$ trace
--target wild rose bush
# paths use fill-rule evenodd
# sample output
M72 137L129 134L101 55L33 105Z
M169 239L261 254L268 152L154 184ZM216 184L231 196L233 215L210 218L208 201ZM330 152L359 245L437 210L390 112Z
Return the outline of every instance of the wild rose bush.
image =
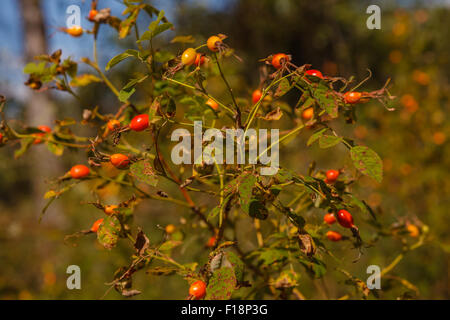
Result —
M80 184L95 181L95 192L113 183L134 195L113 205L91 200L91 205L104 212L104 218L94 222L89 230L75 231L65 241L91 241L80 236L96 234L98 242L108 250L113 250L119 241L128 242L135 252L129 259L129 265L118 269L109 285L127 298L139 294L140 283L132 284L133 274L141 271L163 277L176 274L187 281L185 293L173 298L206 299L303 298L301 277L320 279L328 272L336 273L336 281L342 278L357 289L348 291L348 296L367 298L371 295L378 297L381 291L368 289L365 279L359 279L345 270L345 263L358 263L361 254L370 254L378 239L389 237L404 244L403 253L421 246L427 234L427 227L404 223L389 225L380 224L372 207L351 192L363 174L380 183L383 175L382 161L374 150L338 133L331 125L339 122L351 125L357 121L358 108L373 100L390 112L395 102L389 91L389 80L379 91L362 91L367 78L358 84L354 80L324 75L307 64L298 65L289 54L277 53L261 58L260 88L247 88L253 95L237 96L228 79L227 60L233 59L245 63L227 43L227 37L221 34L210 36L205 44L188 35L175 36L170 43L180 45L178 53L154 47L154 39L173 27L161 11L139 1L124 1L126 8L123 18L113 17L108 8L97 8L94 1L89 17L93 27L90 31L77 27L60 29L72 37L94 37L94 55L77 62L69 58L62 60L62 50L40 56L26 66L24 72L30 76L26 84L34 91L59 90L79 99L77 88L102 82L117 98L117 111L113 114L101 114L97 106L84 110L80 120L66 119L57 121L53 128L10 125L4 114L7 100L1 97L2 139L3 146L22 145L15 152L16 157L26 156L27 150L37 144L44 144L57 157L67 149L87 152L86 163L74 165L53 182L54 186L45 194L48 204L42 211L41 220L50 204ZM214 161L177 165L173 163L167 135L180 127L193 131L195 121L202 121L203 130L217 128L225 137L227 129L237 129L244 133L253 130L280 128L280 137L258 152L257 160L280 148L280 168L272 175L261 175L262 163L234 163ZM338 144L344 145L353 164L353 168L345 168L337 163L335 168L323 171L311 163L307 172L297 172L283 165L283 147L303 131L310 132L306 145L329 149L330 158ZM163 242L152 241L154 236L132 222L142 201L171 203L179 207L180 223L160 227ZM114 27L119 39L135 37L136 45L111 59L104 70L99 66L96 40L101 28ZM206 261L177 262L177 252L196 235L201 234L209 254ZM121 62L130 59L140 66L140 75L133 74L118 86L109 80L108 73ZM242 250L236 229L247 216L245 228L256 240L256 249L249 251ZM75 136L72 127L97 126L97 136ZM139 33L136 23L139 15L147 15L152 20L145 32ZM354 261L340 261L338 254L349 247L355 252ZM223 82L221 99L211 93L209 83ZM383 278L401 260L402 253L380 272ZM126 138L131 134L139 135L142 143L133 146ZM311 210L320 210L323 214L319 220L306 218ZM90 66L92 73L78 73L78 63ZM162 180L168 181L177 189L164 190L159 187ZM413 286L403 279L391 279L395 286ZM367 229L370 239L360 237L360 228ZM149 97L144 100L135 98L140 90ZM200 225L200 231L193 231L192 225ZM247 140L244 151L249 152L250 144ZM204 140L202 148L213 142ZM297 103L289 104L294 96ZM112 164L117 170L108 169Z

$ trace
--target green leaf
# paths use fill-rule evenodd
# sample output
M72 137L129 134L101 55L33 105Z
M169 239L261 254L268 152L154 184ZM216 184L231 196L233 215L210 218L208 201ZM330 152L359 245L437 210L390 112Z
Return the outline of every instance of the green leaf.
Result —
M65 118L62 120L56 120L56 122L58 125L58 126L62 127L75 125L78 122L75 119L71 118Z
M140 59L139 52L140 51L130 49L112 58L108 63L105 69L107 71L119 63L126 59L130 57L134 57Z
M351 149L350 153L354 166L362 173L372 178L378 182L381 182L383 178L383 165L381 159L376 152L369 148L365 146L356 146Z
M26 74L33 74L40 75L45 74L46 66L46 62L41 62L38 64L34 63L30 63L25 66L23 72Z
M161 106L161 99L162 98L158 97L153 100L152 104L149 109L149 119L151 123L155 123L159 121L161 118L158 114L159 110Z
M48 150L54 154L54 155L58 156L62 156L64 151L64 146L59 144L56 144L52 142L48 142L47 145Z
M367 214L370 214L373 219L376 220L377 220L376 216L371 207L363 200L362 201L355 197L354 195L350 195L351 201L350 199L351 204L353 204L360 208L361 211Z
M50 190L46 192L44 196L44 199L49 199L54 198L58 196L58 193L57 192L53 190Z
M129 17L121 22L120 26L119 39L123 39L124 38L129 34L130 30L136 23L137 18L139 14L140 9L138 8L137 8L133 11L132 11Z
M232 294L235 289L237 283L235 273L232 268L227 267L223 267L215 271L209 280L209 283L206 290L206 300L229 300Z
M151 163L147 160L143 160L135 163L131 165L130 169L131 175L142 182L143 182L155 187L158 183L158 178L155 171L152 167Z
M164 24L160 24L161 20L164 18L164 14L165 14L163 10L161 10L158 15L158 18L149 25L148 31L144 32L139 40L137 41L138 43L146 40L150 40L161 33L173 27L172 23L166 22L162 23Z
M323 149L332 147L340 143L343 139L340 137L329 135L322 135L319 139L319 147Z
M248 212L250 216L257 219L264 220L268 217L268 211L263 202L257 198L253 198L250 200Z
M222 209L227 206L230 200L234 195L232 192L225 197L223 202L221 206L220 204L214 208L213 209L209 214L207 218L209 220L214 218L218 215L219 215Z
M148 274L159 276L169 276L175 274L178 269L174 267L164 266L156 266L154 267L149 269L145 272Z
M282 184L292 180L294 178L295 174L295 173L291 171L284 168L281 168L278 172L276 176L276 178L280 184Z
M299 274L292 270L283 270L280 275L274 282L274 284L275 288L279 288L279 289L283 288L287 288L296 287L298 284L298 280L301 276Z
M312 269L316 277L316 278L320 278L324 276L325 275L327 270L324 262L316 258L313 259Z
M338 102L339 100L333 92L325 86L321 85L315 89L312 90L312 95L322 109L324 109L332 118L336 118L338 115Z
M175 100L173 98L169 98L167 102L163 106L163 110L166 115L168 118L172 118L175 116L177 107L176 104Z
M209 220L215 218L220 212L221 207L219 206L215 206L217 207L214 207L208 215L207 218Z
M301 228L303 228L306 222L302 216L298 215L293 212L290 212L289 211L288 216L296 227Z
M242 181L238 187L239 196L240 204L241 208L247 213L249 213L250 201L252 197L253 191L253 189L257 181L257 177L255 175L251 174L246 174L244 178L240 181Z
M148 78L148 75L146 75L141 78L137 79L133 79L128 82L122 89L119 93L119 100L124 103L127 102L130 97L134 94L136 90L134 87L136 85L143 82L144 81Z
M118 97L120 101L124 103L128 101L131 96L136 92L136 89L133 87L130 88L125 90L126 89L122 89L119 93L119 97Z
M153 58L155 62L161 63L163 64L175 58L175 55L172 53L168 51L158 51L157 53L156 51L153 57ZM157 83L157 81L155 84L156 87Z
M153 31L152 34L152 38L169 29L173 27L173 24L168 22L161 24L156 27Z
M103 222L100 226L97 232L97 236L99 243L109 250L115 247L119 238L119 234L121 229L120 223L117 217L113 216L110 216L105 218Z
M153 32L162 20L164 18L165 14L164 10L161 10L158 14L157 19L151 23L150 24L148 28L149 31L152 32Z
M195 42L195 38L191 35L186 35L188 36L177 36L173 38L170 42L173 43L193 43Z
M236 278L238 282L242 282L244 274L244 269L245 265L244 262L234 253L229 251L225 253L227 261L229 262L235 273Z
M270 265L274 263L283 261L288 258L289 253L288 250L280 248L270 248L263 250L259 255L259 260L261 260L262 261L264 265Z
M66 71L67 74L72 78L73 78L77 75L78 69L78 64L74 61L69 58L65 60L64 60L62 64L61 65Z
M44 208L42 210L39 219L39 223L40 223L47 210L53 202L55 200L59 197L64 193L70 190L74 187L80 182L78 180L77 182L67 185L63 188L58 191L53 190L47 191L43 198L48 200L48 201Z
M323 128L321 129L320 129L310 136L310 137L307 142L307 146L310 146L316 141L323 136L324 132L325 132L329 129L327 128Z
M56 197L53 197L49 199L43 209L42 208L38 221L39 225L40 224L46 212L50 206L56 199Z
M151 18L155 15L159 15L160 11L158 10L154 7L148 4L143 4L140 6L142 6L144 10L149 16ZM162 21L166 21L166 17L165 19L163 16Z
M139 43L143 41L150 40L154 38L156 36L173 27L173 24L169 23L163 23L163 24L156 26L153 31L148 31L144 32L140 39L137 42Z
M289 92L293 86L290 84L289 80L285 78L286 79L281 80L274 94L274 97L277 98L282 96Z
M280 194L283 189L281 186L271 186L269 190L272 195L276 196L280 195Z
M298 261L305 267L308 272L312 274L315 278L321 278L325 275L327 270L324 262L314 257L309 260L307 260L301 257L298 257Z
M230 251L225 252L221 250L217 250L217 254L210 260L209 265L209 271L212 273L217 270L221 268L226 267L233 269L235 273L236 278L239 282L243 280L244 264L242 260L234 253Z
M14 156L15 159L17 159L24 155L26 151L30 148L34 140L35 139L30 138L20 139L21 147L21 148L15 151Z

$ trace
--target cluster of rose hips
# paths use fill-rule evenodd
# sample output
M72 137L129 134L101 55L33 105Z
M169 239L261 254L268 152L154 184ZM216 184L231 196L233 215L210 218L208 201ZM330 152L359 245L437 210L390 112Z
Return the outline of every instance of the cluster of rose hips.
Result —
M53 130L49 127L45 125L41 125L37 127L37 129L42 132L37 133L33 133L30 135L36 138L33 140L33 144L35 145L43 143L43 139L42 138L47 134L51 133L52 131ZM1 132L0 134L0 144L2 144L5 142L3 138L4 138L3 134Z
M198 53L197 52L194 48L187 48L183 53L181 57L181 61L183 65L187 66L194 65L198 67L202 66L205 63L206 59L205 55Z
M323 219L325 224L332 225L337 221L342 227L352 229L350 228L355 228L352 215L346 210L343 209L338 211L336 215L330 212L326 214ZM332 184L336 182L340 174L338 170L331 169L326 172L326 177L324 182L328 184ZM326 237L331 241L336 242L342 240L342 235L338 232L330 230L326 233Z
M146 114L142 114L133 118L128 127L131 131L140 132L146 130L149 126L149 116ZM206 282L199 280L191 284L189 291L190 297L194 299L202 299L206 294ZM88 177L90 173L90 170L87 166L79 164L72 167L69 173L72 179L82 179ZM119 169L124 169L130 164L130 160L127 156L120 154L115 154L110 157L110 161L112 165ZM121 127L121 123L117 120L110 120L107 125L108 129L111 131L117 130ZM109 216L115 214L118 207L117 205L108 205L103 208L105 214ZM96 234L104 220L103 217L94 222L89 231ZM165 230L167 234L171 234L175 232L176 228L174 225L170 224L166 226ZM205 246L210 247L214 247L216 243L216 237L211 237ZM214 104L210 107L214 109ZM38 127L43 131L41 127Z
M142 114L133 118L128 127L131 131L139 132L143 131L149 127L149 116L146 114ZM131 161L129 157L123 154L114 154L110 156L110 163L118 169L125 169L130 165ZM70 169L69 174L72 179L83 179L89 176L91 170L87 166L80 164L74 166ZM108 129L112 131L116 130L121 127L121 123L117 120L110 120L107 125ZM115 205L105 206L104 210L107 215L113 214L118 207ZM94 223L90 231L96 232L103 221L103 218ZM42 131L41 127L39 127Z
M324 222L329 225L333 224L337 221L342 227L350 229L355 227L352 215L346 210L343 209L338 211L336 215L332 213L327 213L324 217ZM331 230L326 233L327 238L332 241L339 241L342 239L342 235L335 231L331 231Z
M112 119L107 124L108 131L115 132L131 130L137 132L145 131L149 126L149 116L146 114L142 114L133 118L128 126L122 127L120 120ZM207 60L206 56L193 48L188 48L181 55L181 63L172 69L173 73L187 66L201 67ZM329 225L333 224L337 221L343 228L354 228L353 217L348 211L342 209L335 214L330 212L324 216L324 222ZM221 53L229 48L222 42L226 37L222 35L215 35L208 38L206 45L210 51L217 53ZM276 70L284 70L290 66L291 56L283 53L279 53L272 56L269 62ZM206 294L206 282L199 280L191 284L189 291L190 297L196 299L202 299ZM114 154L110 156L110 163L118 169L126 169L130 164L130 160L128 156L121 154ZM70 177L73 179L82 179L88 177L90 173L90 169L84 165L76 165L70 169ZM351 91L342 95L344 102L348 104L355 104L360 102L363 98L364 94L359 92ZM340 173L338 170L327 170L325 183L332 184L336 182ZM74 37L80 37L83 33L83 29L77 26L63 30ZM39 138L51 131L50 127L42 126L37 128L43 132L41 133L32 134L37 137L34 143L37 144L43 142ZM302 117L306 122L314 118L314 108L310 107L302 111ZM320 79L326 79L320 70L311 69L304 72L309 77L316 77ZM335 231L329 231L325 234L330 241L341 241L342 235ZM252 103L256 104L262 99L263 95L262 90L258 89L252 93ZM219 111L219 104L214 99L209 99L206 103L213 111ZM111 215L115 213L118 205L110 205L103 208L107 215ZM90 231L96 233L104 220L103 218L96 221L92 226ZM212 236L206 244L206 247L215 248L217 240L216 237ZM165 229L166 233L170 235L175 232L176 228L173 224L168 224ZM90 11L88 19L91 21L95 21L98 11L94 8Z
M51 133L52 129L50 127L43 125L36 127L43 133L36 133L32 134L32 136L37 137L33 142L33 144L40 144L42 143L42 139L39 139L44 136L46 135L44 134Z
M287 69L290 64L291 56L283 53L279 53L271 56L268 60L268 64L271 64L275 69L279 70L283 70ZM364 101L369 95L364 92L349 91L342 95L343 99L346 104L356 104ZM305 70L305 74L309 77L316 77L320 79L326 79L326 78L321 71L314 69ZM314 108L312 107L304 109L301 116L304 121L310 121L314 116ZM262 96L262 92L260 89L256 89L252 95L252 100L253 104L257 103L261 100ZM309 81L306 79L307 83Z
M194 48L188 48L182 53L180 58L180 62L166 72L166 77L174 74L185 67L194 66L200 68L207 60L205 54L200 53ZM222 41L227 37L223 35L219 35L217 36L212 36L208 39L206 44L209 49L213 52L222 52L228 48ZM217 111L217 107L212 109Z
M143 131L149 127L149 114L142 114L133 118L130 123L126 130L131 130L137 132ZM110 156L110 161L113 166L119 169L124 169L128 167L131 162L129 157L125 155L121 154L115 154ZM73 179L81 179L87 177L89 174L89 168L83 165L77 165L72 168L70 174ZM117 130L121 127L121 123L117 120L110 120L107 125L108 129L111 131Z

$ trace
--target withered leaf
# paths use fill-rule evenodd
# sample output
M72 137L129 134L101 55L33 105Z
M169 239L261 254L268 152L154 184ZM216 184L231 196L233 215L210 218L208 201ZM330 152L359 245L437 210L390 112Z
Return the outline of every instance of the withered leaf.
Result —
M314 242L311 236L306 231L302 230L303 231L299 231L298 238L300 250L306 255L310 257L314 255L316 251L316 247Z
M280 108L279 106L278 108L272 111L271 111L265 115L263 119L267 121L275 121L280 120L283 115L283 113Z
M137 290L122 290L121 294L125 297L130 297L141 294L141 291Z
M145 253L146 249L148 249L150 241L149 240L142 230L139 230L134 246L137 251L137 253L140 257L141 256Z

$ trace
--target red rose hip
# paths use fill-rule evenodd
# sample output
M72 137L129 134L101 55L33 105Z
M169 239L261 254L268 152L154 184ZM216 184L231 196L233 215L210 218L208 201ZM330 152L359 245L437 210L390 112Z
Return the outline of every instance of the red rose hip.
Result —
M334 183L338 178L340 174L341 173L337 170L328 170L326 173L326 182L329 183Z
M72 167L70 171L70 174L73 179L80 179L84 178L89 175L90 171L90 170L87 166L83 165L77 165L73 167Z
M130 163L130 160L128 156L121 154L115 154L110 156L110 161L112 165L119 169L123 169L127 167Z
M330 225L335 223L336 221L336 219L333 213L327 213L324 217L324 222Z
M204 64L206 60L205 56L199 53L198 52L196 56L195 63L194 61L195 66L199 67L203 65Z
M95 221L90 230L90 231L95 233L96 232L97 232L101 224L103 223L104 219L102 218L100 219L96 221Z
M130 129L134 131L139 132L144 130L148 128L149 124L149 115L147 114L141 114L143 115L139 115L133 118L130 124Z
M290 61L290 60L289 56L283 53L277 53L279 54L275 54L272 58L271 64L277 69L281 69L286 63Z
M256 104L261 99L262 95L262 94L261 90L258 89L256 90L252 93L252 100L253 104Z
M43 137L46 133L49 133L53 130L50 127L43 125L36 127L43 133L35 133L31 135L37 137L33 142L33 144L38 144L42 143L42 139L39 139L39 137Z
M327 238L331 241L332 241L336 242L341 240L342 239L342 235L340 233L333 231L328 231L326 234Z
M342 226L345 228L352 228L354 225L353 218L351 214L348 211L344 210L339 210L337 214L337 220L341 226Z
M212 236L212 238L211 236L206 244L206 247L211 248L215 246L216 244L216 237Z
M302 113L302 118L306 121L307 121L311 120L314 116L314 108L310 107L312 108L309 108L305 109Z
M196 299L201 299L205 296L206 292L206 283L200 280L195 282L190 286L189 290L189 294L195 298Z
M323 73L322 75L321 71L313 69L311 69L306 71L306 74L310 76L313 76L323 79Z
M351 104L355 104L359 102L360 102L361 96L362 98L362 93L358 92L348 92L344 94L344 99L346 103Z

